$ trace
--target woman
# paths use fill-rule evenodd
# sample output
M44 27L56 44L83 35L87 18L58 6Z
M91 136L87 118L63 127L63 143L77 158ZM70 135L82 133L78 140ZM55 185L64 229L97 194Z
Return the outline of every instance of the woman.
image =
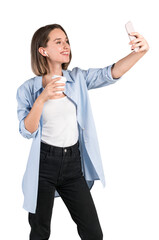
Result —
M24 198L23 208L28 211L28 219L31 227L30 240L35 240L49 239L52 212L54 201L54 197L61 197L66 205L70 213L72 218L77 225L77 229L79 236L83 239L99 240L103 238L103 234L95 206L90 192L95 180L100 180L105 187L105 180L98 142L96 131L88 95L88 90L103 87L116 82L127 71L148 51L148 44L142 36L135 32L136 38L133 43L137 43L134 47L140 46L140 51L132 53L118 62L103 68L92 68L85 70L75 67L71 71L67 69L72 57L70 45L68 37L64 29L59 24L52 24L40 28L34 33L31 44L31 61L32 69L36 76L26 81L18 88L16 97L18 102L17 112L19 121L19 131L24 138L33 139L29 155L26 169L22 183ZM66 78L66 83L58 83L59 77L51 78L55 75L61 76ZM61 89L62 93L58 92Z

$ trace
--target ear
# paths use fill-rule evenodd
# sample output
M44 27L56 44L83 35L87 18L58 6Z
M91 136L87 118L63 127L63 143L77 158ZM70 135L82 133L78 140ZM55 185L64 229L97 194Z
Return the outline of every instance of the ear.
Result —
M46 57L45 49L41 47L38 49L38 50L41 55L45 57Z

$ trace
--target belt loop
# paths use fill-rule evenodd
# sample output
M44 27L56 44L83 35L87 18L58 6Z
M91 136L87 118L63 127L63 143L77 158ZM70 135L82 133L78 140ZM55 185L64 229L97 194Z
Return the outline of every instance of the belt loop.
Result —
M76 146L75 144L73 148L72 146L72 155L75 155L76 147Z

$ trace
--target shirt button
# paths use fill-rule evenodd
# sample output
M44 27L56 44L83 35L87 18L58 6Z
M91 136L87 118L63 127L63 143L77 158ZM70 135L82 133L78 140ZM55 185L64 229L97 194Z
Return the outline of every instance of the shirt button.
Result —
M83 129L84 131L84 128Z
M64 152L67 152L67 149L64 149Z

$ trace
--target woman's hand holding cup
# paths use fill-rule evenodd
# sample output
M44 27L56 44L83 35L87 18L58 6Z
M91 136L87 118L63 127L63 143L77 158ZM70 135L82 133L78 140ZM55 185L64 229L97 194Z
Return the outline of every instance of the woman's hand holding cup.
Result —
M39 96L42 101L45 102L49 99L51 98L52 99L56 99L58 95L59 96L62 96L62 91L64 91L65 87L64 88L65 84L64 82L55 82L61 80L61 77L56 77L54 78L47 84L42 92Z

